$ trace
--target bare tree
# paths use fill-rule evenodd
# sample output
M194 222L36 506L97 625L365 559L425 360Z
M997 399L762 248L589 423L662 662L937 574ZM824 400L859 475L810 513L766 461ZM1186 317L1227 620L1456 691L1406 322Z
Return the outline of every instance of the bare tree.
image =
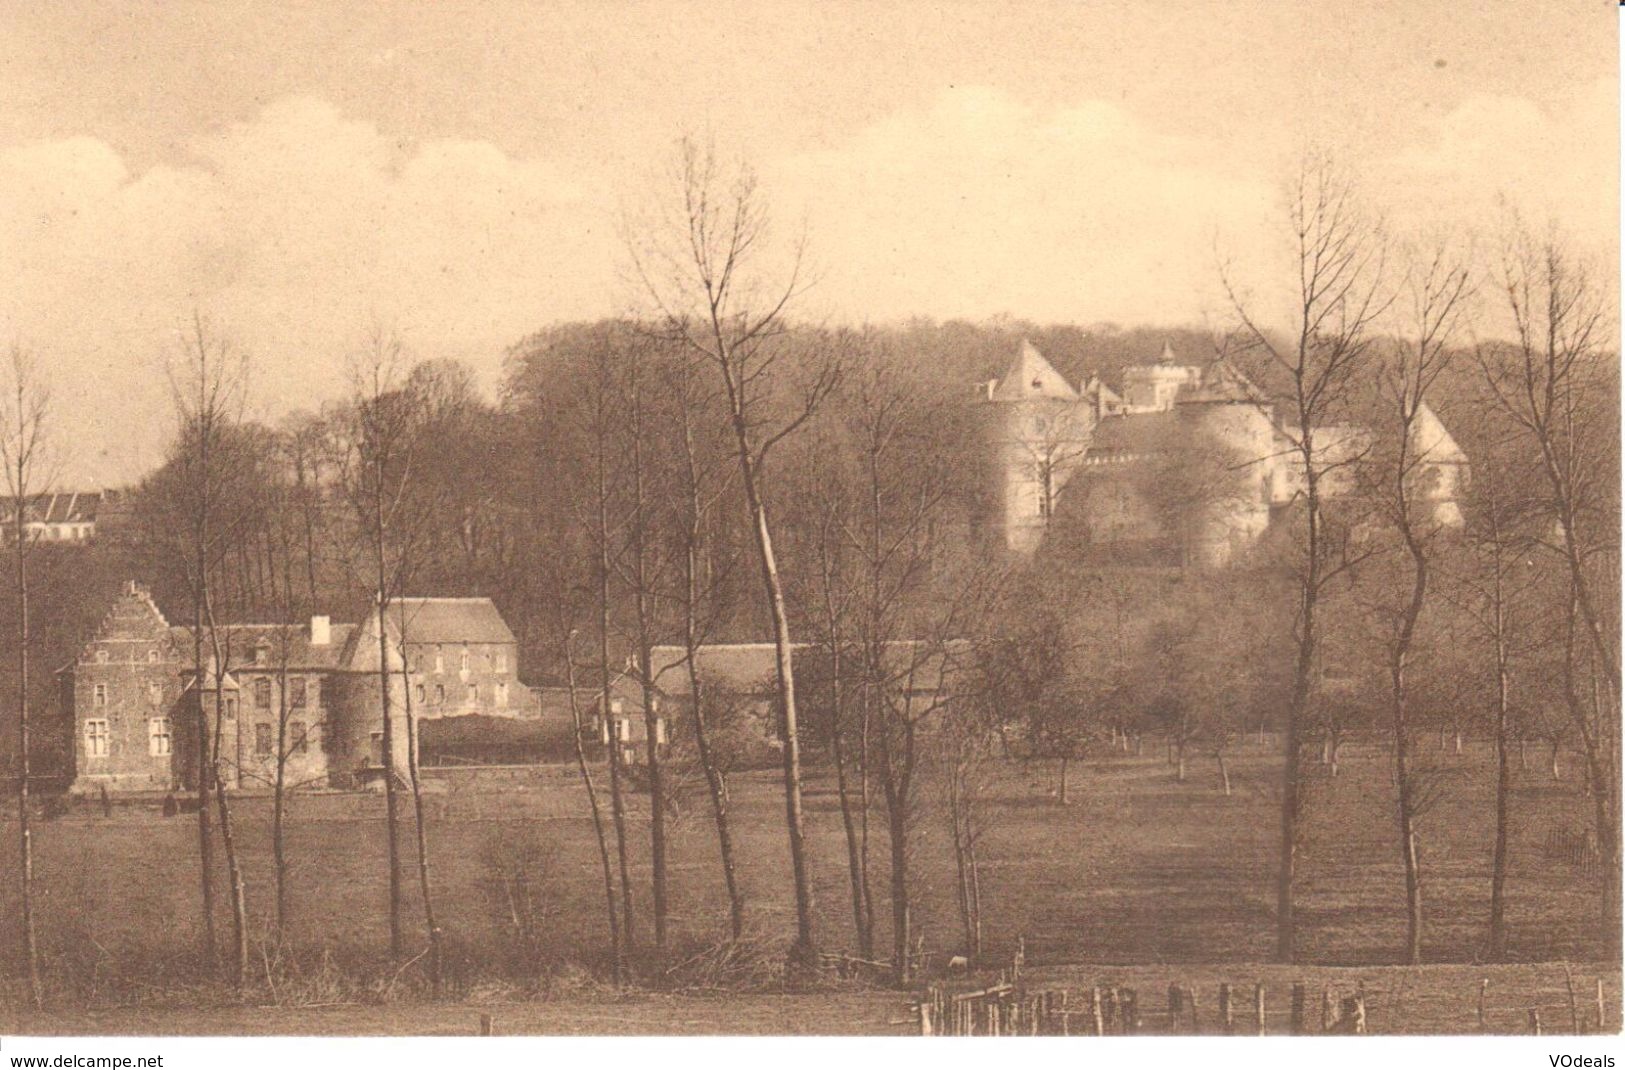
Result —
M1618 601L1612 590L1618 575L1619 456L1617 356L1605 349L1615 324L1602 289L1557 235L1537 238L1514 219L1504 240L1495 279L1513 339L1510 345L1483 344L1476 353L1484 381L1499 410L1518 428L1544 477L1551 532L1545 541L1564 563L1570 600L1569 630L1578 637L1563 670L1564 700L1577 736L1594 807L1593 818L1603 865L1601 913L1610 957L1620 949L1620 773L1618 731L1620 684ZM1596 708L1585 700L1582 678L1594 664L1601 681Z
M237 853L222 753L227 712L226 686L232 653L232 630L219 619L217 589L222 571L240 540L248 513L238 492L249 458L239 429L249 373L246 357L208 327L201 315L195 312L182 356L169 370L180 427L176 473L189 546L187 580L192 598L193 667L192 692L197 705L199 821L200 852L203 869L206 963L212 967L214 956L210 834L206 814L212 789L227 868L233 924L233 980L239 990L246 983L248 947L244 878ZM205 690L213 695L213 725L205 706ZM233 721L234 742L240 742L240 722ZM233 760L233 776L242 763Z
M17 778L21 933L31 1001L37 1009L42 1003L42 988L34 902L34 861L30 805L31 745L30 694L31 646L28 559L33 538L27 527L28 502L46 489L50 481L47 426L52 396L32 353L15 343L9 354L4 396L0 401L0 464L4 465L6 489L12 504L12 543L16 606L17 695L18 699L16 769Z
M1380 227L1361 211L1354 186L1328 156L1308 154L1286 188L1286 214L1293 280L1288 339L1281 342L1244 297L1227 268L1222 281L1239 322L1241 350L1257 359L1266 390L1283 398L1286 410L1277 421L1285 439L1283 452L1297 481L1298 521L1292 567L1298 594L1294 625L1296 660L1282 738L1283 758L1276 924L1276 959L1290 963L1296 956L1295 887L1301 801L1301 749L1320 643L1318 612L1323 593L1345 573L1351 561L1346 542L1329 523L1325 508L1329 482L1360 459L1327 438L1327 426L1348 403L1350 387L1363 369L1374 338L1373 328L1390 303L1384 278L1385 246Z
M1379 511L1401 548L1408 577L1397 577L1398 601L1381 592L1387 634L1388 703L1390 711L1400 844L1407 901L1406 963L1421 963L1424 917L1417 821L1426 791L1412 760L1411 684L1408 678L1420 620L1426 607L1436 542L1445 525L1436 496L1439 466L1455 459L1439 456L1445 445L1429 404L1441 375L1447 371L1454 352L1452 341L1471 293L1467 270L1442 244L1412 264L1405 286L1409 307L1406 337L1392 345L1377 380L1378 442L1364 469Z
M700 387L694 360L682 360L676 365L673 391L682 443L682 460L678 476L682 491L679 521L681 557L681 586L678 596L683 615L682 640L698 759L707 784L730 909L730 930L735 941L743 937L746 903L738 878L729 807L729 794L726 771L712 738L710 705L712 696L699 664L699 649L721 609L719 592L729 569L719 566L719 551L706 536L714 515L728 489L724 449L709 448L700 440L708 399Z
M792 957L807 966L815 961L814 913L802 808L801 761L790 626L768 507L765 464L773 448L808 420L838 380L839 364L832 355L812 362L812 369L788 412L774 416L775 374L784 348L775 344L783 330L785 311L804 287L799 252L781 285L766 289L759 260L769 232L769 216L752 171L743 166L731 177L723 174L713 151L685 138L678 148L676 183L680 200L676 216L628 243L637 271L669 334L713 370L724 399L773 630L787 828L797 913L797 933Z
M353 522L352 566L363 587L370 588L378 661L378 683L381 711L381 772L385 789L388 856L390 944L392 957L402 957L402 901L398 796L404 779L413 806L419 882L427 937L431 983L439 993L444 965L442 935L434 914L427 839L417 766L418 754L408 681L407 647L410 619L397 602L414 575L425 530L423 518L432 511L433 501L421 490L418 470L436 400L431 376L402 375L403 347L394 335L376 327L353 363L351 398L344 415L339 454L340 481ZM397 725L394 691L397 670L402 678L402 725Z

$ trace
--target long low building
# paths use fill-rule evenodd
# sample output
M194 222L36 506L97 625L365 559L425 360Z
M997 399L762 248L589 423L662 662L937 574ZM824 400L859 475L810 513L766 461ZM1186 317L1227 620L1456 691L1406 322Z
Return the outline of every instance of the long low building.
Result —
M72 791L159 791L195 787L197 782L199 703L211 737L218 738L217 770L229 786L251 789L271 786L280 765L286 785L348 787L377 778L385 764L378 614L356 624L334 623L322 615L298 625L235 624L218 628L219 660L211 636L203 635L200 681L197 638L190 627L170 625L143 586L129 581L74 661L58 670L62 712L72 721ZM408 713L417 722L463 717L515 719L535 717L535 696L518 679L516 639L489 598L410 598L394 600L385 618L383 647L390 666L393 766L402 771L409 753Z

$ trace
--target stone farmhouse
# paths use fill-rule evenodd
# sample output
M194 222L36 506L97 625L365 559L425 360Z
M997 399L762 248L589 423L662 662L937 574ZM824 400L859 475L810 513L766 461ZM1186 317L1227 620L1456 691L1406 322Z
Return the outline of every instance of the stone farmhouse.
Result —
M191 627L169 624L144 587L130 581L72 662L58 670L61 712L71 720L72 791L164 791L196 787L198 702L211 723L219 722L218 769L228 785L251 791L273 784L279 757L285 761L285 784L296 787L355 787L379 780L384 764L378 614L358 624L340 624L318 615L300 626L249 624L220 627L222 671L217 672L210 639L203 637L203 680L195 680L195 638ZM534 716L534 694L517 680L517 641L489 598L403 598L392 604L384 620L384 640L391 670L392 765L404 772L412 740L407 713L419 727L461 717L517 718Z
M1083 473L1091 473L1084 493L1065 503L1073 521L1086 525L1092 540L1104 545L1141 543L1154 538L1178 538L1187 560L1205 567L1222 567L1255 543L1302 495L1303 473L1269 398L1222 358L1202 367L1183 363L1166 344L1157 362L1126 367L1120 395L1093 376L1076 388L1026 341L1002 377L983 384L979 400L984 431L985 492L978 522L990 541L1018 554L1032 555L1046 539L1069 484ZM1177 534L1125 477L1137 466L1168 457L1171 444L1196 442L1233 459L1233 489L1192 505ZM1421 458L1424 493L1441 525L1462 523L1458 501L1468 475L1468 458L1433 411L1425 408L1413 433L1415 454ZM1351 491L1350 467L1335 467L1336 460L1354 458L1373 444L1369 429L1338 425L1317 431L1331 468L1323 489L1334 498Z

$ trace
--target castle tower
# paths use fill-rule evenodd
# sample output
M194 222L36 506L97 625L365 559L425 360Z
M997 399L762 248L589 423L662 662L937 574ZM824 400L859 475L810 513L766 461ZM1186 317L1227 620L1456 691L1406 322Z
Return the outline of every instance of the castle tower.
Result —
M1262 536L1270 523L1270 508L1283 477L1282 449L1267 396L1222 357L1201 370L1195 381L1179 390L1175 404L1190 463L1205 466L1191 482L1199 497L1191 502L1186 549L1191 561L1204 567L1222 567Z
M1165 343L1158 360L1155 364L1129 366L1124 372L1124 391L1125 411L1132 413L1171 411L1182 388L1198 383L1201 377L1201 370L1194 366L1181 364L1170 343Z
M1082 463L1099 406L1077 390L1026 340L1001 378L986 383L984 399L989 464L986 520L994 538L1009 550L1025 554L1035 551L1069 480Z

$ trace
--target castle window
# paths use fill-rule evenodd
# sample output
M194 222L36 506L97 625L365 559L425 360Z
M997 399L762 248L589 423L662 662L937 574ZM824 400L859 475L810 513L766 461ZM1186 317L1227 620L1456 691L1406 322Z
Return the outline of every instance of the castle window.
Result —
M426 704L427 695L426 694L426 686L419 682L415 687L415 700L420 706Z
M495 684L495 704L499 707L506 707L508 703L508 687L506 682L499 682Z
M444 705L446 696L444 685L436 685L435 694L435 705Z
M322 681L320 677L312 677L309 681L309 697L310 705L314 707L320 707L322 703L321 694L321 685Z
M272 726L268 723L263 722L255 724L255 757L270 757L273 752L273 743Z
M471 666L471 657L469 649L465 645L460 654L460 663L459 665L460 671L468 671Z
M158 663L160 659L160 651L156 648L152 648L148 650L147 660L149 664Z
M110 750L110 729L108 719L86 719L85 724L85 739L86 753L88 757L108 757Z
M224 707L225 719L235 721L238 707L238 699L234 696L228 696L225 700Z
M477 684L467 684L466 699L467 704L472 705L477 705L479 700Z
M437 645L434 652L434 672L439 673L444 672L444 660L443 651L441 647Z
M109 652L105 649L98 649L95 653L95 661L103 665L109 661Z
M269 678L259 677L254 680L253 689L254 703L256 707L263 709L271 708L271 682Z
M290 752L297 754L305 754L307 750L307 727L304 721L289 721L288 732L291 741Z
M169 756L172 752L172 731L170 718L165 717L150 718L148 723L149 733L149 755L154 756Z
M155 682L148 684L147 691L147 699L150 706L157 707L161 706L163 701L163 689L161 684Z
M496 672L508 672L508 658L505 650L499 650L494 657L495 665L494 667Z
M106 708L108 697L107 686L105 683L98 683L93 686L93 705L97 708Z
M289 678L289 703L292 708L305 708L307 700L307 680L303 677L297 676Z

